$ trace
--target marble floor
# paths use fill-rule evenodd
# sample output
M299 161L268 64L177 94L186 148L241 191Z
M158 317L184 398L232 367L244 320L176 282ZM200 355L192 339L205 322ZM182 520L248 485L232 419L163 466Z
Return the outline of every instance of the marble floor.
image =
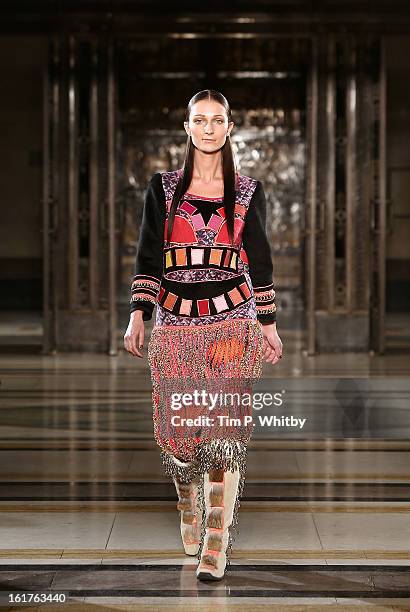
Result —
M250 444L246 482L231 564L225 579L219 583L198 582L195 577L195 560L182 554L174 486L163 473L160 456L152 436L150 383L147 359L138 360L123 352L117 356L74 354L50 356L9 352L0 356L0 606L6 610L64 609L77 610L215 610L304 610L335 609L410 610L410 433L407 422L410 406L409 357L399 352L382 356L356 354L305 356L297 334L285 334L286 356L275 369L265 363L264 378L269 381L279 378L296 382L298 394L312 382L337 378L345 382L365 380L372 407L378 403L393 420L357 426L357 435L285 436L280 431L255 437ZM312 407L323 416L332 406L323 386ZM349 399L350 385L341 387L340 395Z

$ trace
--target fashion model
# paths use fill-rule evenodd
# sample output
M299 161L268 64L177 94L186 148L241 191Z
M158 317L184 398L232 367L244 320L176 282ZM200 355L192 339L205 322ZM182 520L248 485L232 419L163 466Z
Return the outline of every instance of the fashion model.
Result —
M130 320L124 339L125 349L141 359L145 336L144 321L151 319L156 304L156 319L148 345L148 355L152 384L154 435L160 448L165 471L174 481L179 501L181 537L186 555L198 555L197 577L202 580L221 580L229 560L245 475L247 447L252 431L251 418L239 401L235 404L221 403L217 410L211 410L207 393L226 391L244 394L261 375L263 358L274 366L282 356L282 344L276 329L276 311L271 254L266 232L266 203L262 182L236 172L230 138L234 124L228 102L222 94L213 90L205 90L194 95L188 104L184 126L188 136L184 164L180 170L157 173L151 178L147 189L136 259L136 268L131 287ZM187 397L193 401L182 404L173 400Z

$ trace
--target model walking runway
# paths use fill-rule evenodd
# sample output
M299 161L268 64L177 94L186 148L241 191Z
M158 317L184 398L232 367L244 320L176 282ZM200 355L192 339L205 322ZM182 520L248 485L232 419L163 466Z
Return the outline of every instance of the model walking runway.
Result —
M243 394L251 392L253 383L261 376L263 356L270 355L272 361L280 358L281 344L276 332L276 311L272 261L265 229L266 217L266 200L261 182L235 171L229 137L233 125L226 100L220 94L206 90L194 96L189 105L185 127L189 134L186 161L182 169L155 174L150 181L145 202L135 272L131 289L131 313L140 311L139 322L150 319L156 304L156 320L148 345L148 357L151 373L155 439L160 447L165 470L174 480L178 494L183 545L187 554L199 555L198 577L202 579L219 579L223 577L232 542L245 475L247 446L252 432L250 407L242 405ZM201 159L204 171L210 164L222 178L205 186L206 193L200 193L200 183L195 187L195 169L201 168ZM222 401L216 410L210 411L206 398L217 393L223 398L230 394L235 400L228 405ZM195 394L202 391L202 401L176 407L173 400ZM196 146L190 135L190 124L195 134ZM211 195L214 189L224 195ZM263 332L264 325L269 331L266 337Z

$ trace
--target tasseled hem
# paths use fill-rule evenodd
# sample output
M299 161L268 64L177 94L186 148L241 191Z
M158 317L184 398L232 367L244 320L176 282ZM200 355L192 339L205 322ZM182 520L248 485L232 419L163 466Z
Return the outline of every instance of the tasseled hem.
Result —
M201 471L199 463L196 461L188 462L184 465L180 463L175 463L171 454L163 450L161 452L161 458L165 473L173 479L175 479L183 483L189 483L196 479L201 477Z

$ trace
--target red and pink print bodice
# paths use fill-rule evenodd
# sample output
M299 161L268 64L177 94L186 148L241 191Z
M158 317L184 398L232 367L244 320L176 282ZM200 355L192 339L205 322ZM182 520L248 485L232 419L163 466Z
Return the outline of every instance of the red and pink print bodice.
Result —
M150 181L146 196L137 252L135 272L131 286L130 310L143 310L143 320L151 319L154 306L157 306L155 324L159 326L168 325L205 325L228 319L258 319L263 325L276 321L276 310L271 253L266 234L266 202L262 185L259 181L243 175L238 175L234 216L234 240L232 245L229 238L223 198L210 198L186 192L180 202L176 211L170 242L167 242L168 220L172 198L182 171L156 173Z

